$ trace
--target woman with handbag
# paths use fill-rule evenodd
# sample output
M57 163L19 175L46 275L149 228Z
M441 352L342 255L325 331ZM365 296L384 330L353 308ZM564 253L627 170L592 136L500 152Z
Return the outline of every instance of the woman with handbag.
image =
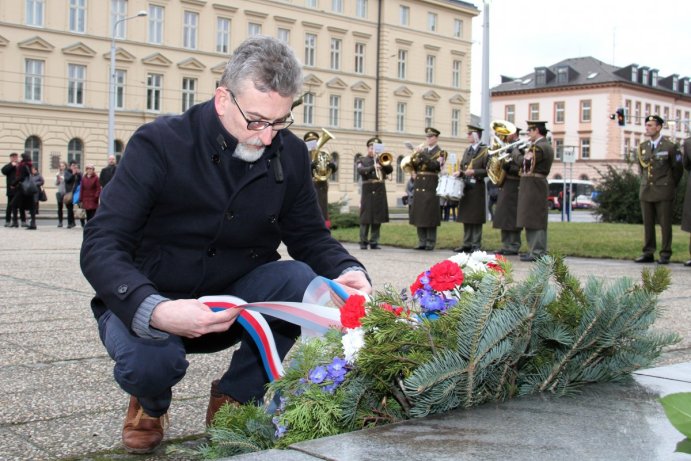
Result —
M95 173L95 169L94 165L87 165L85 169L85 174L81 180L80 202L79 206L86 211L86 223L95 215L99 202L100 195L102 188L98 177Z
M46 200L46 196L45 192L43 188L45 181L43 177L39 172L36 166L32 166L31 171L32 175L31 176L32 181L36 184L37 190L33 197L33 203L36 215L40 214L40 202Z
M57 186L56 197L57 203L58 223L57 227L63 227L63 212L64 204L63 200L65 196L66 192L65 183L65 171L67 167L66 163L64 161L60 161L58 170L56 174L55 186Z
M64 176L65 190L67 191L63 199L65 205L67 210L67 218L68 224L67 228L74 228L75 226L74 204L73 199L73 194L77 187L81 181L81 174L78 166L76 162L72 160L68 169L65 170Z
M36 226L34 200L34 196L38 190L32 178L31 170L33 165L29 153L21 153L21 160L17 166L14 185L18 190L13 199L11 206L15 209L20 210L20 209L29 210L30 214L30 221L27 230L35 230ZM29 189L33 185L33 190Z

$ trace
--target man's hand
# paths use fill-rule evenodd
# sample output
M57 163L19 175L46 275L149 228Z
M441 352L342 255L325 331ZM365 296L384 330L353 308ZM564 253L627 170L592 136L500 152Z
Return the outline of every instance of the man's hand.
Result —
M231 308L216 312L212 311L208 306L194 299L182 299L180 300L164 301L156 306L152 313L150 325L155 328L176 335L189 338L195 338L208 333L214 333L227 331L240 313L242 309Z
M345 287L347 292L350 294L357 294L357 292L368 294L372 294L372 287L368 281L364 273L358 270L350 271L343 274L334 280Z

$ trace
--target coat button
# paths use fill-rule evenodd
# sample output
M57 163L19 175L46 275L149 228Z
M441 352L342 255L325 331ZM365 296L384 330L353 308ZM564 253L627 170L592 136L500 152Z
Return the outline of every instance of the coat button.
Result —
M124 284L118 286L117 291L119 294L125 294L128 290L128 285Z
M207 255L208 257L212 257L216 256L216 248L212 247L209 247L207 250Z
M271 215L270 217L269 215L269 221L271 224L275 224L277 221L277 217L275 215Z
M225 214L227 220L231 221L234 217L234 213L231 211L227 211Z

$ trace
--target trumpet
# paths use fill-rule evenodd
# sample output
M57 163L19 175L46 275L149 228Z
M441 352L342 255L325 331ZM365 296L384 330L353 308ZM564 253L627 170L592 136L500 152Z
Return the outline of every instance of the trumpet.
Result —
M388 166L392 164L393 160L393 154L388 152L384 152L377 155L376 162L381 166ZM380 180L384 179L383 175L380 168L375 168L377 179Z
M490 156L501 154L497 158L497 160L502 160L510 155L510 152L503 153L506 151L515 148L515 147L520 149L526 147L530 142L523 140L519 140L512 143L504 145L503 146L493 150L488 150L487 154Z

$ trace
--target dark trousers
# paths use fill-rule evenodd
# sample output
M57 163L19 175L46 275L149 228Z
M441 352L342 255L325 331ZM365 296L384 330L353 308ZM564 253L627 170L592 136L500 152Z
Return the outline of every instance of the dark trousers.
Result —
M378 245L380 237L380 232L381 226L380 222L375 224L360 224L360 245L365 245L365 247L368 243L371 245ZM371 235L370 232L370 227L371 229ZM368 239L368 235L370 236Z
M15 202L15 197L21 197L21 194L14 191L9 192L7 196L7 204L5 220L8 224L11 221L16 223L18 220L18 216L20 216L22 222L26 222L26 215L25 210L20 204L20 202Z
M643 218L644 232L644 245L641 252L645 255L654 255L656 248L656 242L655 223L659 224L661 228L661 246L659 254L662 257L670 258L672 254L672 223L673 201L667 201L651 202L641 201L641 206Z
M172 397L172 387L184 377L189 363L186 359L186 353L208 353L227 349L240 341L240 347L233 354L229 365L222 365L226 370L221 378L218 388L223 393L242 403L260 400L264 394L264 387L268 380L263 368L259 351L243 328L236 322L227 332L209 334L193 339L170 335L164 340L144 339L135 335L112 312L108 311L98 319L100 337L110 356L115 361L114 372L115 380L126 393L137 397L146 413L155 417L167 413ZM230 285L225 292L243 299L248 302L267 301L301 301L305 290L316 275L308 265L297 261L277 261L261 266ZM266 317L273 333L280 357L284 358L300 333L300 327L278 319Z
M64 215L63 212L64 203L63 202L64 194L57 192L56 191L57 209L59 223L62 223Z

